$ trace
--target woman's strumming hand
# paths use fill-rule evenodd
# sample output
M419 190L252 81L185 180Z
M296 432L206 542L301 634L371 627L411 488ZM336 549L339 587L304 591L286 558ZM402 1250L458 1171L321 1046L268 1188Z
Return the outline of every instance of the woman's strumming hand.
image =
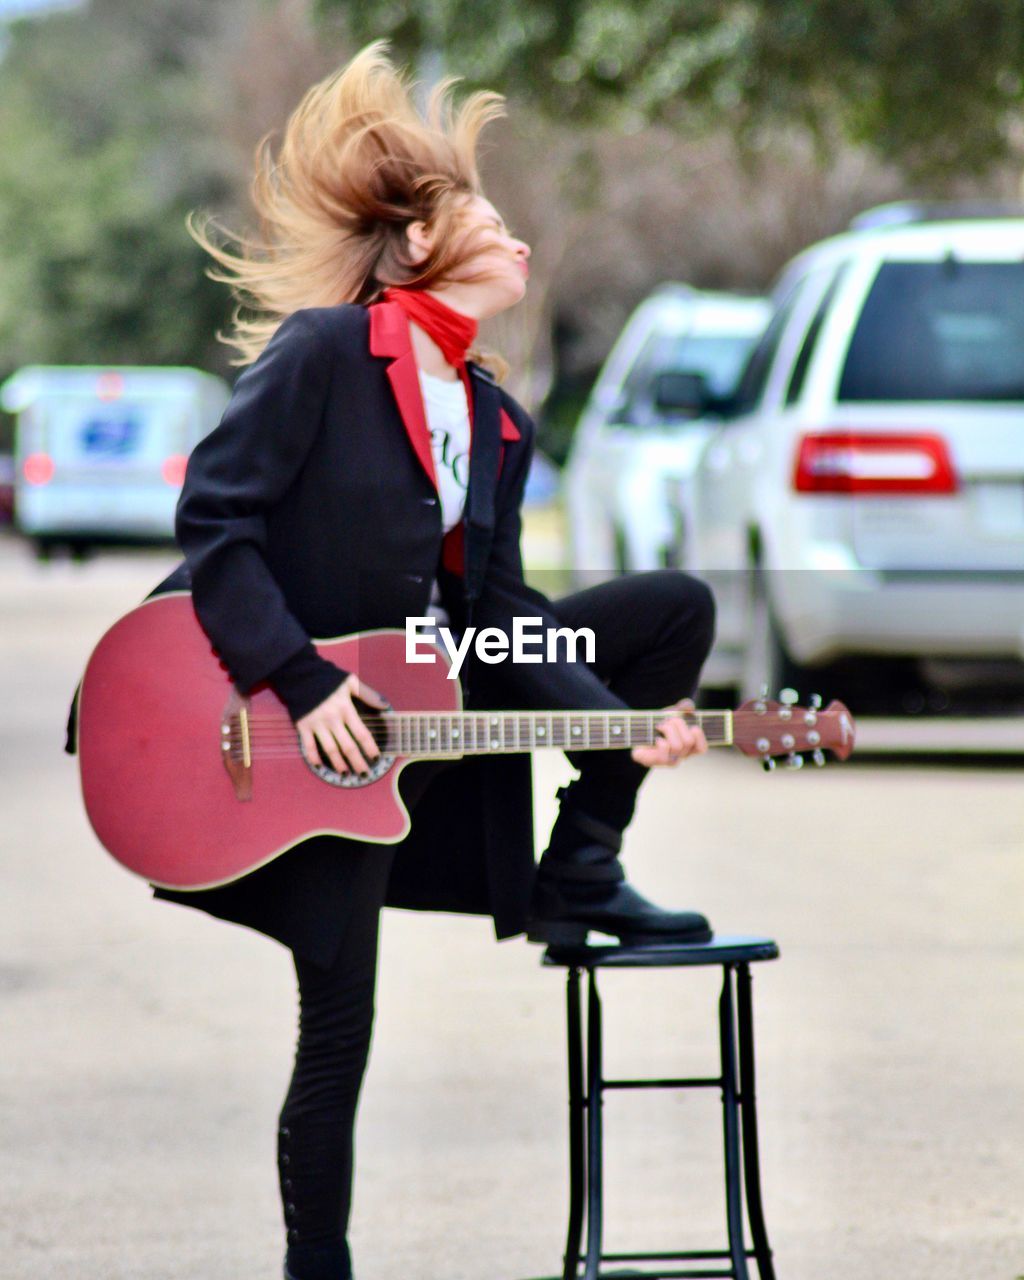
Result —
M358 773L368 771L370 761L376 760L380 752L370 731L360 717L353 701L354 696L369 704L384 709L388 705L382 697L350 673L334 692L313 710L296 722L303 753L309 762L320 763L320 750L338 773L346 773L350 769Z
M685 699L665 710L668 717L656 726L659 738L655 745L635 747L630 754L637 763L647 766L671 766L687 756L706 753L708 746L703 730L699 726L689 724L681 717L694 714L695 707L692 699Z

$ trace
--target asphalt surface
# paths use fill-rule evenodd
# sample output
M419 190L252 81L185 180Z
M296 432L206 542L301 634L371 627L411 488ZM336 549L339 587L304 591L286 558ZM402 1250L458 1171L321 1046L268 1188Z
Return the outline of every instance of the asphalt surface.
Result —
M768 777L742 756L724 750L649 778L625 851L633 882L664 904L702 908L720 931L772 935L783 956L754 970L764 1204L779 1280L1012 1280L1024 1274L1024 768L879 759ZM136 603L172 562L166 554L106 554L87 564L37 566L18 542L0 538L1 826L4 892L0 897L0 1142L0 1276L29 1280L272 1280L280 1275L282 1240L274 1159L276 1117L289 1077L296 1009L289 953L261 936L152 898L98 847L81 808L74 761L60 753L65 706L90 648L117 614ZM374 1051L361 1106L353 1244L358 1280L518 1280L560 1272L568 1187L562 974L540 969L538 949L519 939L496 946L488 921L386 911ZM719 1248L724 1240L718 1105L713 1094L685 1099L640 1092L606 1102L608 1249ZM715 1068L714 977L703 972L608 974L604 980L608 1074L709 1075ZM538 828L552 821L555 787L569 772L561 757L538 758Z

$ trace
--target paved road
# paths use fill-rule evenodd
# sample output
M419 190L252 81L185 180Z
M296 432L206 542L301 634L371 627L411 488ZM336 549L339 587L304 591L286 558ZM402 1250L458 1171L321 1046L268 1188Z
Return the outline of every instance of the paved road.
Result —
M1012 1280L1024 1273L1024 939L1024 771L864 764L767 777L741 757L719 753L650 778L626 851L634 880L659 900L703 908L722 931L772 933L784 956L755 975L766 1213L781 1280ZM0 899L0 994L4 1026L0 1070L0 1274L23 1280L270 1280L279 1275L279 1225L273 1150L276 1113L288 1079L295 1008L288 953L264 938L161 902L99 850L80 809L74 763L59 752L64 705L88 651L106 625L157 580L171 559L153 553L37 568L15 542L0 540L2 722L0 796L5 891ZM378 1029L361 1115L354 1238L359 1280L512 1280L555 1272L562 1248L566 1159L561 982L520 939L496 946L484 921L388 912L384 928ZM608 1100L608 1247L717 1247L722 1232L714 1100L629 1095ZM605 984L611 1073L707 1074L713 1065L713 989L702 974L613 975ZM550 823L561 760L541 761L538 822Z

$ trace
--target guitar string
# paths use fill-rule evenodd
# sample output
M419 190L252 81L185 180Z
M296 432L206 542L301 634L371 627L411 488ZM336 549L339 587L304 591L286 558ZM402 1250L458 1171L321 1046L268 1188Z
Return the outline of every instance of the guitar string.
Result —
M370 730L386 741L405 740L416 743L425 737L451 740L454 734L463 741L491 740L499 745L520 746L525 739L540 748L551 744L614 749L627 745L642 745L652 742L657 726L648 719L634 719L628 726L590 725L532 725L513 719L500 724L480 724L472 719L456 722L454 717L430 715L421 721L392 718L365 722ZM251 743L291 742L297 735L297 728L285 721L254 723L250 719L248 736ZM720 719L701 722L708 739L728 736L728 722ZM240 738L241 730L236 721L230 725L230 735Z
M382 752L410 759L497 753L510 754L537 749L586 750L626 749L655 743L657 725L666 715L665 709L632 709L622 712L589 711L533 712L523 710L476 712L464 709L388 711L364 715L363 722L378 738ZM263 759L304 759L295 726L281 712L249 713L249 753ZM706 711L685 714L684 719L691 725L701 725L707 733L710 746L729 745L730 711ZM233 716L228 719L231 758L235 763L242 755L241 726ZM584 738L573 738L586 729ZM625 729L625 738L615 735Z
M654 745L654 739L647 735L619 739L612 742L601 740L590 741L554 738L528 744L519 738L504 740L483 735L475 737L471 735L463 736L454 741L439 734L432 737L421 735L417 737L389 734L376 741L394 749L404 746L412 748L440 746L453 749L489 749L502 748L519 752L530 746L537 749L560 748L587 750L617 750L635 746ZM254 747L288 746L301 740L296 732L279 737L249 736L249 742ZM724 735L707 737L708 745L728 744L729 740ZM240 746L243 737L235 730L226 740Z
M411 743L428 741L494 742L499 745L518 746L527 743L539 747L558 745L584 748L611 749L652 743L658 735L652 726L633 726L624 733L609 736L603 732L577 735L555 731L538 735L537 731L510 724L506 733L502 727L491 728L476 726L429 725L415 726L390 724L377 727L376 739L389 742L407 740ZM256 729L250 727L248 738L251 743L267 745L290 742L298 738L298 730L291 726L267 727ZM726 725L705 726L705 735L709 741L727 738ZM233 725L228 736L241 740L241 730Z
M494 753L496 749L488 746L470 747L456 751L446 751L441 748L435 750L428 748L421 750L395 746L386 748L385 754L399 756L406 758L443 758L449 756L481 755ZM251 749L250 754L253 759L305 759L301 751L299 742L295 742L290 748L258 747ZM241 760L241 747L235 746L229 754L237 762ZM505 754L526 753L524 748L510 746L504 750ZM725 747L731 744L723 741L709 743L709 747ZM561 749L553 745L551 749Z
M503 718L496 722L492 713L422 711L390 713L382 716L360 717L368 728L382 730L394 725L415 729L432 721L449 723L486 721L489 728L514 728L519 731L527 720L527 728L534 732L539 727L547 731L555 724L558 728L573 727L572 722L583 720L589 732L593 727L613 733L618 726L603 723L605 713L597 713L597 717L588 720L576 713L564 713L572 719L560 722L550 715L544 715L529 723L529 713L501 713ZM273 730L292 731L295 725L283 715L250 713L247 719L251 732ZM615 721L628 720L630 729L660 723L666 718L663 713L635 712L628 715L613 713ZM707 728L726 727L728 723L726 716L718 712L705 714L699 718L685 718L689 725ZM227 722L237 724L237 717L231 716Z
M505 739L499 734L493 737L475 727L458 742L446 741L440 733L435 741L424 741L422 731L416 734L392 732L398 727L392 720L387 726L389 731L379 744L385 753L412 756L433 756L500 753L519 753L534 749L617 750L655 744L650 726L639 726L623 740L603 741L562 739L560 734L554 734L545 740L524 744L520 737ZM298 734L293 728L282 734L249 734L250 751L266 759L271 756L290 757L301 755ZM235 725L229 737L233 755L240 755L242 748L240 731ZM722 736L712 735L708 737L708 746L723 746L731 744L723 732Z
M360 716L365 724L389 724L405 717L416 717L450 719L486 719L492 722L495 717L510 717L514 720L533 718L537 720L550 720L556 718L589 719L596 723L606 718L632 720L645 720L653 718L660 721L667 718L667 713L660 711L635 710L628 712L562 712L542 713L512 710L499 712L413 710L389 712L376 716ZM264 724L285 724L290 722L283 713L248 713L249 726ZM724 721L732 712L705 712L695 716L683 717L691 724L709 723L719 719Z

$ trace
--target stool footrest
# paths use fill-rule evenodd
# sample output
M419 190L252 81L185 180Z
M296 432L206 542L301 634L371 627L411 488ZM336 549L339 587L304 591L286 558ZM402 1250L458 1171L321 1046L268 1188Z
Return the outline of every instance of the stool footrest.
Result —
M721 1088L725 1085L722 1077L650 1079L628 1080L604 1080L601 1084L601 1089L680 1089L703 1088Z
M735 1274L733 1270L703 1269L641 1271L632 1269L628 1270L600 1271L594 1280L732 1280ZM565 1280L562 1275L536 1278L534 1280Z
M617 1253L601 1253L600 1261L617 1262L707 1261L728 1260L732 1257L728 1250L690 1250L692 1251ZM753 1250L745 1250L746 1257L755 1257Z

